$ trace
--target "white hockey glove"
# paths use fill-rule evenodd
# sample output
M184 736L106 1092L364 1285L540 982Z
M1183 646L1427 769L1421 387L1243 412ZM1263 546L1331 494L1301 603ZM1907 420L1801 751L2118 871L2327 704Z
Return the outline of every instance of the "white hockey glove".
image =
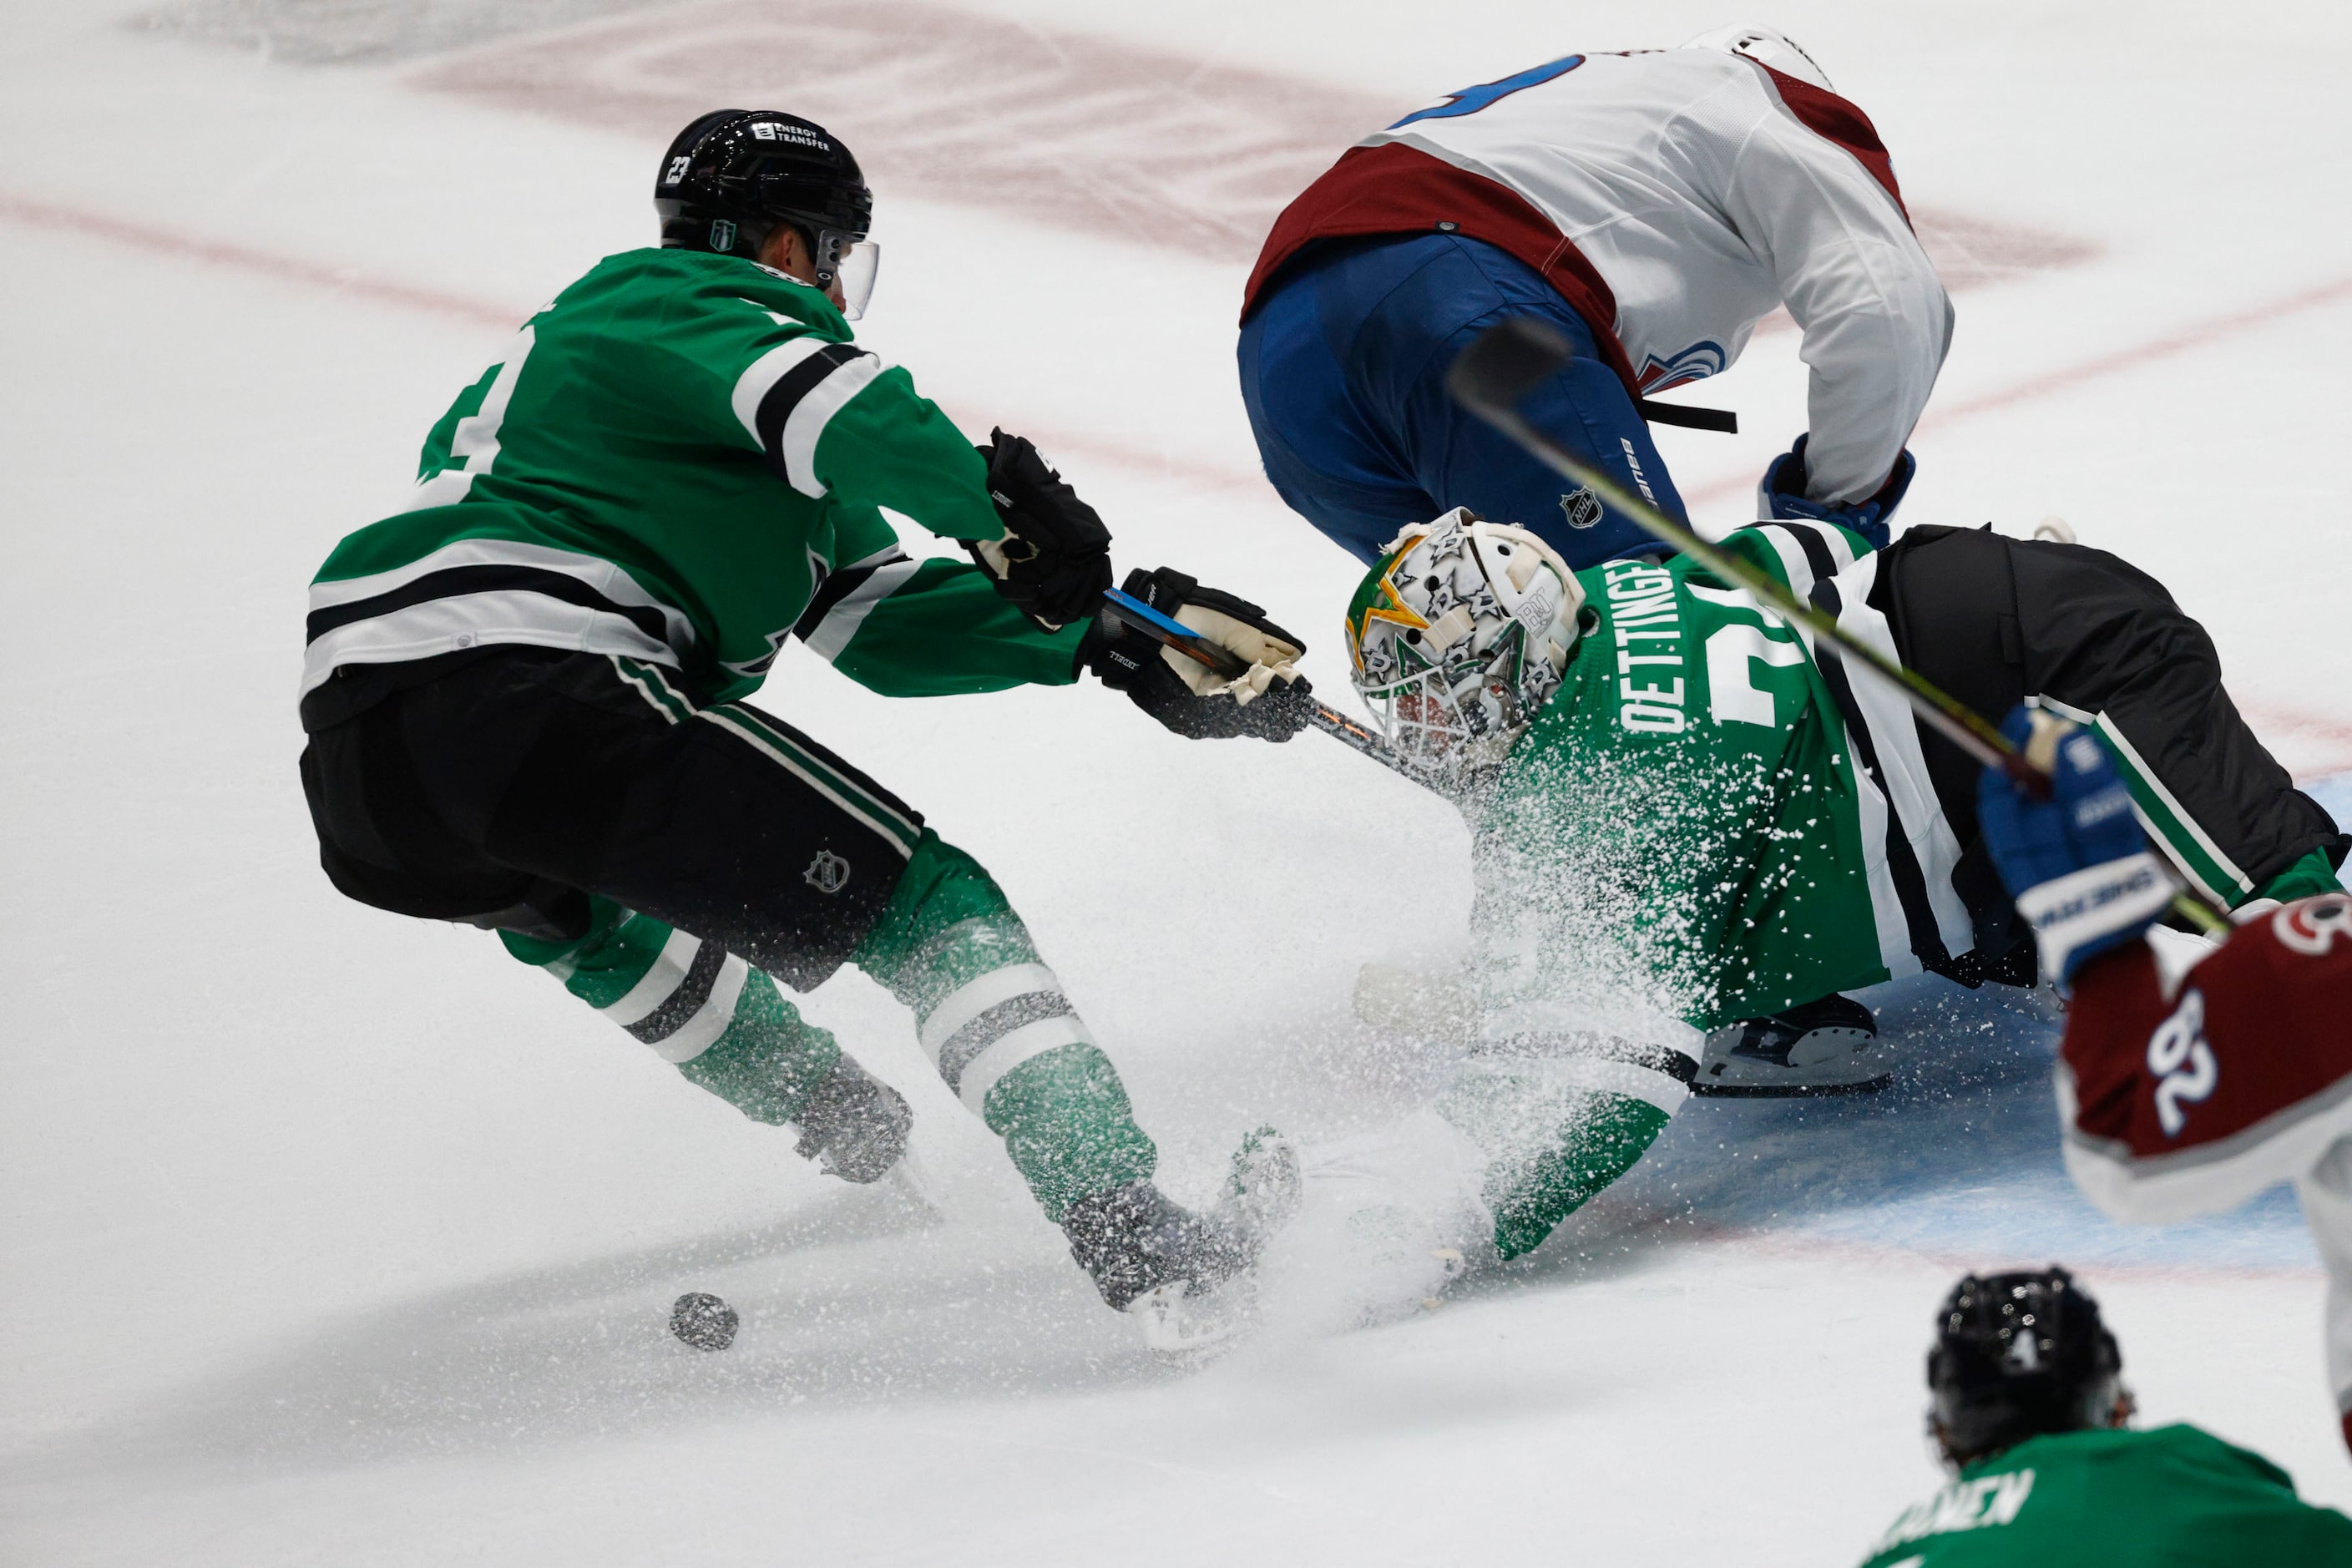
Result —
M1304 644L1267 619L1259 606L1202 584L1187 574L1163 567L1156 572L1133 571L1122 585L1125 592L1249 662L1247 671L1229 679L1138 633L1098 619L1080 649L1080 662L1173 732L1193 738L1251 736L1281 742L1307 726L1314 710L1311 687L1295 668Z

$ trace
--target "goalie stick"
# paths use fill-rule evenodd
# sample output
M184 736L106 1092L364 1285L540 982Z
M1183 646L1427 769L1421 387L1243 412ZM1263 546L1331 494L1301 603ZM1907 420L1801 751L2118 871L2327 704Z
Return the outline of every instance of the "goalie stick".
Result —
M1251 665L1233 652L1133 596L1115 588L1104 591L1105 616L1197 662L1229 680L1246 674ZM1437 776L1394 751L1371 728L1318 701L1313 705L1310 725L1394 772L1440 794L1447 794Z
M2046 798L2050 782L1994 724L1916 672L1853 637L1821 609L1802 600L1769 574L1714 547L1554 441L1518 412L1518 400L1565 365L1574 353L1568 340L1548 325L1525 317L1509 319L1486 331L1458 356L1446 376L1452 396L1559 474L1580 485L1720 579L1735 584L1892 684L1923 721L1979 763L1996 768L2030 793ZM2227 918L2183 886L2175 892L2170 908L2210 935L2229 931Z

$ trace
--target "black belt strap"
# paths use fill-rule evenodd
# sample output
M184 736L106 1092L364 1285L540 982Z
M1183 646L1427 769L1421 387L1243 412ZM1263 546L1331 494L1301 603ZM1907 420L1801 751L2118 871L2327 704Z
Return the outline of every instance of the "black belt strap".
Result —
M1643 419L1649 423L1732 434L1738 434L1738 417L1735 412L1706 407L1663 403L1645 398L1636 398L1637 409Z

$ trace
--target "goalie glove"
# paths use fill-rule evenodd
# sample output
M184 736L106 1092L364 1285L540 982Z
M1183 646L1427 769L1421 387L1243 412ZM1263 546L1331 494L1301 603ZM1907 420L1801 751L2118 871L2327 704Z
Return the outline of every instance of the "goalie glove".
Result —
M2138 938L2167 910L2176 888L2166 868L2149 849L2126 787L2093 734L2048 712L2020 707L2012 711L2001 730L2052 782L2049 800L2033 800L1997 768L1987 768L1979 784L1980 829L2004 883L2036 931L2042 971L2069 987L2079 969L2094 956Z
M992 429L991 445L976 448L986 464L986 486L1007 534L1003 540L966 542L968 551L1003 595L1042 629L1050 632L1095 614L1113 579L1108 552L1110 537L1095 509L1084 502L1027 439L1008 435Z
M1249 662L1248 671L1230 679L1106 617L1098 617L1081 646L1078 662L1173 732L1191 738L1252 737L1284 742L1307 726L1315 709L1310 685L1294 668L1304 650L1302 642L1265 617L1264 610L1238 597L1200 585L1196 579L1167 567L1154 572L1131 571L1122 590Z

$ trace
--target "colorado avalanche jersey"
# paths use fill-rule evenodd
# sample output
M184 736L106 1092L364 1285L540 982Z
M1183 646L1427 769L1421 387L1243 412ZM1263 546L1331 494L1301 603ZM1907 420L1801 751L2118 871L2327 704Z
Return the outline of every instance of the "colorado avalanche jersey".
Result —
M1863 111L1826 89L1742 55L1706 47L1653 52L1574 55L1447 96L1360 142L1280 216L1250 279L1244 316L1285 262L1315 240L1388 233L1457 232L1503 247L1544 274L1586 320L1632 393L1652 392L1717 373L1738 358L1760 319L1783 302L1803 331L1802 356L1811 368L1809 490L1817 500L1857 501L1881 488L1926 404L1950 340L1951 305L1908 220L1887 153Z
M2163 1224L2236 1207L2276 1183L2292 1181L2331 1279L2326 1309L2327 1364L2347 1444L2352 1447L2352 897L2335 893L2291 903L2235 930L2219 949L2161 928L2084 967L2069 1009L2057 1081L2066 1165L2081 1190L2111 1217Z

